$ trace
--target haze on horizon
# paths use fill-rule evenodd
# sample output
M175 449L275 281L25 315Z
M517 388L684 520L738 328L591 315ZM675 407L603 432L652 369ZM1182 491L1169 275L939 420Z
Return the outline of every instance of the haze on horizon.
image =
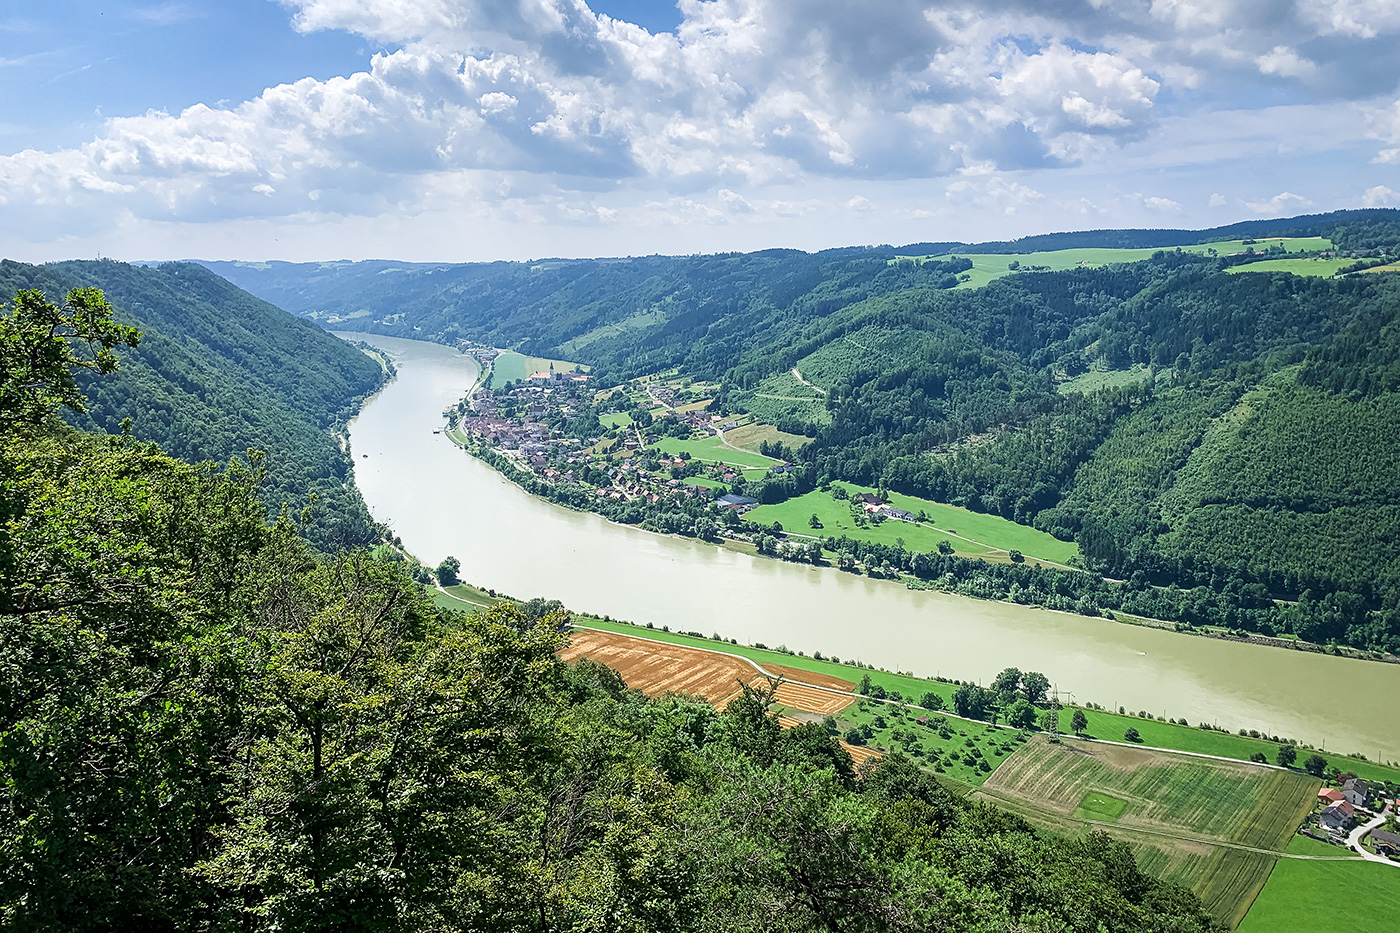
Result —
M0 209L0 256L31 261L76 257L273 259L387 258L445 261L692 252L998 238L1093 227L1205 227L1253 218L1400 203L1400 1L1342 0L1327 4L1238 0L1080 0L1063 4L800 0L682 0L675 6L615 0L232 0L211 5L169 0L112 8L93 0L63 0L0 15Z

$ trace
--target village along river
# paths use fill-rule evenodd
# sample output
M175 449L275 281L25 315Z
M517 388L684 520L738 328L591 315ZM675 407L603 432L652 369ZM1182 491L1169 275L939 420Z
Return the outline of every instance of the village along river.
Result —
M553 597L573 609L681 630L856 659L889 669L989 682L1002 667L1041 671L1077 701L1138 710L1292 737L1337 752L1400 759L1400 735L1390 714L1400 693L1400 666L1211 639L1019 606L903 588L900 584L774 560L610 523L597 514L576 512L529 495L434 432L444 426L443 409L458 402L477 376L474 360L444 345L349 333L389 352L399 374L349 425L356 481L375 517L391 526L411 553L432 567L449 554L461 559L463 580L522 598Z

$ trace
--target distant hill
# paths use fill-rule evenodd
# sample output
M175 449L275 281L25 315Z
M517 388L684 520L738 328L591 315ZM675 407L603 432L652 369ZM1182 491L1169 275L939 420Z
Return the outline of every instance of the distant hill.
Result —
M1400 275L1302 276L1283 271L1247 271L1258 255L1210 256L1168 249L1097 268L1011 272L978 288L956 288L971 262L953 253L920 263L891 261L895 251L884 247L811 254L789 251L704 256L452 265L391 263L210 264L243 286L341 327L451 342L468 337L542 357L588 363L600 383L668 369L722 384L718 405L815 439L797 451L796 493L833 479L881 487L993 513L1075 541L1090 568L1125 581L1127 597L1105 609L1400 652ZM1270 236L1325 237L1320 247L1380 265L1400 258L1400 210L1347 212L1238 224L1201 231L1094 231L979 245L976 250L1194 244ZM1304 257L1284 263L1331 272ZM1050 593L1025 597L1049 605Z
M87 415L70 414L69 420L82 429L119 433L122 419L131 417L134 437L155 442L181 459L226 461L255 447L267 452L263 497L273 511L285 505L297 513L313 493L319 498L308 536L327 548L370 543L379 535L356 489L349 483L350 461L330 432L356 412L359 401L382 383L379 363L314 325L245 292L198 265L173 263L149 268L108 261L69 262L38 266L0 261L0 292L11 297L20 288L39 288L56 302L72 287L90 285L102 288L122 322L138 326L143 335L139 348L122 352L118 374L80 383L89 400Z

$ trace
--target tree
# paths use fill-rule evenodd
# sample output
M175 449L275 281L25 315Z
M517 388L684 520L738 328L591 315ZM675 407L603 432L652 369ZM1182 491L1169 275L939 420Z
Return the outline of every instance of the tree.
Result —
M1023 563L1025 559L1023 554L1019 550L1013 549L1009 551L1009 558L1014 563Z
M1138 731L1135 727L1130 727L1125 731L1124 736L1125 740L1129 742L1137 743L1142 740Z
M73 376L82 370L105 375L118 369L114 347L137 347L141 334L134 328L117 324L111 320L112 310L99 288L76 288L69 291L62 307L51 304L39 290L19 290L11 313L0 316L0 428L43 422L59 405L77 412L86 411L85 399Z
M991 691L972 684L963 684L954 690L953 699L953 705L954 711L957 715L969 718L980 719L985 718L988 709L993 705L995 696Z
M991 690L1002 698L1002 702L1009 702L1009 698L1016 694L1020 688L1022 673L1019 669L1012 667L1001 670L991 685Z
M760 537L757 546L758 553L771 556L776 553L777 545L777 540L771 535L764 534Z
M1050 685L1048 678L1043 673L1032 671L1025 673L1022 679L1021 687L1023 694L1030 703L1039 706L1045 701Z
M937 549L940 554L945 556L953 554L954 548L950 541L946 539L941 539L937 545Z
M804 554L807 560L812 564L816 565L821 564L823 548L821 541L810 541L804 547Z
M1030 729L1035 725L1036 717L1035 708L1023 697L1019 697L1007 707L1005 712L1007 724L1020 729Z
M456 586L460 581L458 576L461 566L460 561L452 556L448 556L436 567L436 577L441 586Z
M1262 752L1255 752L1251 754L1249 761L1257 763L1267 763L1267 756Z
M1088 725L1087 718L1083 710L1075 709L1071 718L1071 729L1076 735L1080 735L1086 730Z
M870 676L867 672L862 677L857 689L857 692L863 695L869 695L872 684Z
M945 708L946 703L942 696L936 693L930 692L925 692L920 699L920 706L926 709L933 710L941 710Z
M1316 777L1322 777L1327 767L1327 760L1318 754L1311 754L1305 761L1303 767L1307 773Z
M823 525L819 517L816 513L813 513L809 519L809 527L813 529L821 529Z
M1282 744L1279 748L1276 754L1276 760L1277 764L1285 768L1292 767L1297 757L1297 751L1294 746L1287 744Z

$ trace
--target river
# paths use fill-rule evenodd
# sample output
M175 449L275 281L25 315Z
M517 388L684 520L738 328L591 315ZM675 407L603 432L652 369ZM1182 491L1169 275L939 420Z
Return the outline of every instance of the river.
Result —
M899 584L764 558L622 526L530 496L438 434L444 408L455 404L477 377L473 359L437 344L350 333L385 349L395 361L399 377L366 404L349 428L357 482L375 517L391 526L409 551L432 566L449 554L461 560L463 580L518 596L558 598L571 608L661 626L861 660L888 669L988 682L1005 666L1041 671L1079 703L1086 701L1293 737L1341 753L1361 752L1373 760L1400 758L1400 738L1388 714L1400 692L1400 666L1190 636L1050 611L904 588Z

